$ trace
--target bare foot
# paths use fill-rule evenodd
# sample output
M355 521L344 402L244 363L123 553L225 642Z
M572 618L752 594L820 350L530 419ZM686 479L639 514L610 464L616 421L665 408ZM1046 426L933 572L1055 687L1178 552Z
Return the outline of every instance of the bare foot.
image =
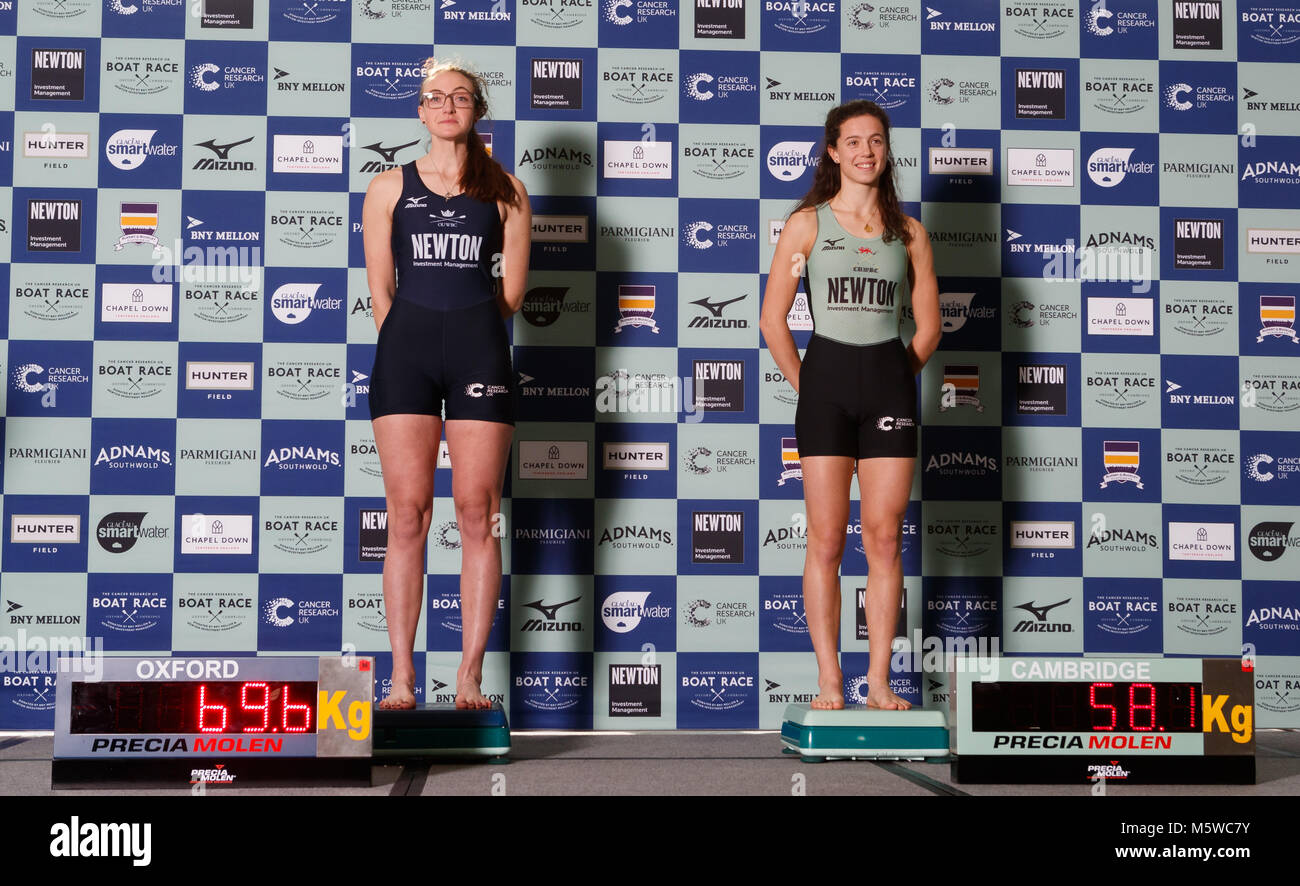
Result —
M844 698L842 692L842 676L837 676L833 680L823 681L819 680L819 693L810 703L811 708L821 710L838 710L844 708Z
M480 686L480 679L468 674L458 674L455 706L460 709L486 709L491 707L491 701L482 694Z
M909 710L912 705L886 688L877 689L870 688L865 702L867 707L885 710Z
M378 708L386 710L402 710L415 708L414 685L414 674L407 675L394 673L391 679L391 686L389 694L379 702Z

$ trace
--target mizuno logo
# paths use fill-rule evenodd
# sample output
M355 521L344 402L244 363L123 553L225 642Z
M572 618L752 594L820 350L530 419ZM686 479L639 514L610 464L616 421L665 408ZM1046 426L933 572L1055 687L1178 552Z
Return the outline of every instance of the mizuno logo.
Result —
M691 302L710 311L714 317L721 317L722 311L726 306L744 299L746 296L743 295L736 298L722 302L712 303L706 298Z
M363 146L364 149L373 151L377 153L388 163L394 163L396 153L404 149L419 144L418 140L398 146L386 148L382 146L382 142L378 142L371 145Z
M548 606L544 604L541 599L523 605L535 609L539 612L549 621L555 621L557 611L563 607L579 601L582 597L578 597L558 604Z
M1034 615L1037 620L1041 622L1046 621L1047 614L1050 610L1066 603L1070 602L1070 597L1057 603L1041 607L1035 606L1033 602L1023 604L1019 604L1016 608L1020 608Z
M204 147L212 151L220 160L227 160L229 152L232 148L252 141L253 137L223 145L217 145L214 138L205 142L196 144L199 147Z

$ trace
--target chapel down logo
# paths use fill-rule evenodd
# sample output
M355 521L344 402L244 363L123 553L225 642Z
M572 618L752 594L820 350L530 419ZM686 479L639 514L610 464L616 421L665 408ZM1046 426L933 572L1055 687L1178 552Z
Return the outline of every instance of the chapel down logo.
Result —
M1293 344L1299 343L1295 329L1295 297L1284 295L1261 295L1259 308L1261 327L1256 343L1262 343L1266 337L1289 337Z
M1134 483L1137 489L1144 489L1138 470L1140 465L1140 441L1103 441L1103 464L1106 472L1100 484L1100 488L1106 488L1111 482L1124 483Z
M614 331L617 335L628 327L647 327L657 335L660 331L654 319L656 290L655 285L620 284L618 288L618 299L620 318Z

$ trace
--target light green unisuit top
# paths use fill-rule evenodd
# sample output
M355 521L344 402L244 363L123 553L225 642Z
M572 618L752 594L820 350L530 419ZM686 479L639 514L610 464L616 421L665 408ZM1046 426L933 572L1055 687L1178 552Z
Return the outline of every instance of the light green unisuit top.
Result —
M881 237L863 238L852 235L842 227L827 202L817 207L817 238L807 262L804 281L816 335L849 345L870 345L898 338L900 318L899 305L908 300L910 293L908 278L909 261L907 248L899 238L887 243Z

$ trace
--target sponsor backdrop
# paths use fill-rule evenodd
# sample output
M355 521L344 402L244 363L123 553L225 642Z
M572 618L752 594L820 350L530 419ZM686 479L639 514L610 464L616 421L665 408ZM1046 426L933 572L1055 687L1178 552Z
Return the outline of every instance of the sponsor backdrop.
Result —
M380 581L387 522L366 397L376 338L362 266L360 207L370 177L421 155L427 138L415 116L420 61L432 52L465 57L485 75L493 112L480 126L496 157L528 185L536 223L527 298L511 329L521 415L501 522L507 568L484 683L520 727L693 728L777 726L785 702L809 699L816 681L800 593L805 524L792 392L759 340L759 302L782 219L809 184L825 111L840 100L870 98L890 111L904 200L931 232L946 335L921 380L922 447L903 539L907 641L994 642L1010 654L1251 657L1261 726L1300 726L1300 352L1295 319L1300 258L1300 107L1294 91L1300 24L1297 0L917 2L836 0L0 0L0 249L8 309L0 313L4 400L1 640L9 649L92 635L112 654L380 653L381 675L390 667ZM459 548L447 470L440 470L428 553L427 603L417 640L421 700L450 702L460 641ZM842 638L848 699L859 699L868 656L859 603L866 568L855 509L844 552ZM9 657L0 694L0 728L50 728L54 703L48 666ZM931 661L907 659L893 688L919 704L944 705L947 682ZM816 249L870 251L868 242L825 231ZM811 333L806 294L788 318L801 348Z

